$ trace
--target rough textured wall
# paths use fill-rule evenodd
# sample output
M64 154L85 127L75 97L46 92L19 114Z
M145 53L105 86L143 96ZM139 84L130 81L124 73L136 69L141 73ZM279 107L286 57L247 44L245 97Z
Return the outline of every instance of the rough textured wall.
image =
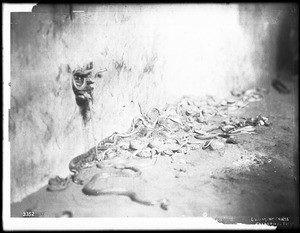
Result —
M86 151L93 145L91 123L84 127L72 90L70 70L93 61L95 69L107 68L107 72L95 84L93 119L95 123L94 131L96 138L100 140L115 131L124 132L129 128L132 118L139 113L139 102L145 112L152 107L163 107L166 102L173 102L185 94L198 95L213 94L222 97L233 87L249 87L257 82L266 83L274 73L274 54L276 50L277 24L269 23L284 6L280 5L246 5L242 7L237 5L213 5L104 5L86 6L82 5L37 7L33 13L13 13L11 17L11 99L10 122L11 164L11 192L12 202L17 201L46 184L50 176L56 175L65 176L69 174L68 163L75 156Z

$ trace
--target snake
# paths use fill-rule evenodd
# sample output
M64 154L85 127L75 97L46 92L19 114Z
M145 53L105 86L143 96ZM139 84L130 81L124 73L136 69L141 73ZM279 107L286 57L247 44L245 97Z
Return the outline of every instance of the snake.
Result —
M72 178L73 182L77 184L83 184L83 181L77 178L77 176L82 169L88 168L93 166L97 161L98 160L96 152L95 147L93 147L87 152L77 156L70 161L69 164L69 170L73 173ZM110 150L110 148L104 145L99 145L101 146L97 146L97 150L101 149L105 149L103 153L105 153L104 154Z
M247 133L255 131L255 127L251 126L246 126L239 128L230 132L230 134L236 134L243 133Z
M79 155L72 159L69 164L69 170L73 173L72 178L73 182L77 184L83 184L83 181L77 178L78 173L83 169L93 166L97 161L100 158L97 158L97 154L95 148L96 147L93 147L87 152ZM104 151L103 155L110 150L110 146L116 145L118 137L124 138L129 137L133 135L138 132L138 130L134 130L134 127L136 123L135 120L132 125L132 129L130 133L125 134L121 134L117 132L115 132L110 136L100 142L97 146L97 151L100 150ZM145 126L147 127L148 126L145 122ZM137 118L140 119L144 119L142 118ZM104 159L103 157L101 158Z
M175 110L179 116L181 114L180 109L185 107L185 103L180 103L175 107L168 107L163 115L157 108L159 114L152 124L149 119L147 119L145 115L139 116L134 118L131 125L130 132L121 134L116 132L107 138L101 141L97 146L90 149L85 153L78 155L69 162L69 169L73 174L70 176L74 183L83 185L83 181L78 179L77 176L82 169L90 167L100 160L104 160L105 154L111 150L113 146L117 145L117 140L120 138L130 137L139 131L139 127L136 129L136 124L140 121L148 130L152 131L156 129L157 125L162 126L170 132L168 133L176 134L173 130L164 125L164 120L170 120L179 124L182 128L185 124L171 114L171 110ZM224 132L222 135L218 134L211 134L207 133L220 128L219 126L205 131L194 132L200 135L196 135L195 138L202 140L212 139L218 137L228 137L231 135L236 135L244 133L251 133L254 131L254 127L248 127L244 127ZM74 89L80 92L84 91L89 84L87 78L92 72L90 69L86 71L78 71L73 72L72 84ZM57 177L49 180L49 191L55 191L64 189L68 184L69 179L65 179ZM180 145L180 149L185 146L189 149L197 149L204 143L200 142L191 142L186 138L182 141L177 139L177 143ZM80 78L82 82L82 85L77 84L76 77ZM204 150L212 142L209 141L203 145ZM95 152L102 151L102 158L98 158L97 153ZM161 148L152 148L161 152ZM134 198L134 194L130 194L129 196ZM170 135L168 135L169 138L174 138ZM200 110L200 116L202 115Z
M142 121L142 122L144 125L145 126L149 129L152 130L154 129L160 117L160 116L157 117L153 124L153 125L148 124L144 118L143 116L137 116L139 117L135 117L133 120L132 124L133 128L139 120Z
M68 186L70 182L70 177L64 178L62 178L58 176L57 176L54 178L49 179L47 188L46 190L51 192L56 191L60 191L65 190Z
M73 76L72 81L73 87L78 91L84 91L88 85L87 78L92 72L92 68L85 71L78 70L73 72ZM81 78L82 82L82 84L80 86L76 84L75 77L77 77ZM104 72L108 70L106 68L99 71L95 74L95 77Z
M98 173L92 177L90 181L83 187L82 192L87 195L91 196L112 195L118 195L127 196L133 201L143 205L152 206L154 205L154 202L140 198L136 193L136 192L128 190L125 188L101 188L95 189L94 186L97 180L110 177L114 177L125 176L125 175L118 172L119 173L109 173L111 174L105 173ZM138 169L133 167L123 167L126 169L131 169L135 171L136 172L135 176L140 176L142 172Z
M90 70L85 72L79 71L77 71L73 74L72 83L74 87L77 91L81 91L86 89L85 88L87 87L87 82L86 77L91 74L92 71ZM79 77L83 79L83 82L81 86L78 86L76 82L74 77L76 76Z
M48 184L47 191L59 191L63 190L67 188L71 179L74 183L78 184L83 185L83 181L82 180L77 178L77 176L82 169L87 168L93 166L96 160L95 159L96 156L95 147L93 147L87 152L77 156L70 161L69 165L69 169L73 174L68 176L65 178L59 178L61 177L57 176L54 178L49 179Z
M102 160L104 159L104 155L109 151L111 146L117 145L117 138L124 138L129 137L138 132L139 131L134 129L138 121L142 121L143 125L150 130L154 130L159 121L162 117L166 119L168 118L173 121L180 123L177 119L170 117L168 113L168 115L159 115L151 125L144 119L144 116L138 116L133 119L130 132L126 134L120 134L115 132L110 136L97 145L97 151L100 150L104 151L102 156ZM78 173L83 169L93 166L100 158L97 158L96 147L93 147L87 152L79 155L72 159L69 164L69 170L73 173L72 178L73 182L82 185L83 181L77 178ZM73 75L81 76L79 77L85 77L89 75L91 71L84 72L86 73L81 72L77 72ZM181 146L180 149L187 144L199 144L197 143L191 143L187 141L182 144L178 142ZM84 83L80 88L85 89L83 87L86 83L86 79L84 78ZM73 78L73 83L78 90L78 88ZM164 124L159 124L162 125Z

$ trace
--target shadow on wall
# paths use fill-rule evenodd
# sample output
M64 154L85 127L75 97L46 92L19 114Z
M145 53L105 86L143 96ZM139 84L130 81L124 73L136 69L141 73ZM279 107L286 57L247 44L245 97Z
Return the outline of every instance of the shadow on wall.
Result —
M67 26L67 22L69 23L74 19L73 6L72 4L38 4L32 8L32 13L50 13L53 15L53 19L52 19L54 27L53 33L53 37L55 38L60 36L63 31L64 27ZM62 21L61 14L65 15L65 17Z
M278 49L276 60L276 65L277 75L279 76L282 70L288 71L293 76L298 74L298 67L299 55L298 51L299 47L299 31L298 27L299 15L299 10L298 5L294 4L290 4L292 5L287 5L286 9L284 10L284 14L283 18L279 27L279 35L277 39Z

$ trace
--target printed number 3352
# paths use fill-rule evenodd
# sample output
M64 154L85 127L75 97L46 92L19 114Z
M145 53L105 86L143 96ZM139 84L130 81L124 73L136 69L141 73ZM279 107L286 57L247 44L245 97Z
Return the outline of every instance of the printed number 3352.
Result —
M23 212L23 217L34 217L35 215L35 213L33 212Z

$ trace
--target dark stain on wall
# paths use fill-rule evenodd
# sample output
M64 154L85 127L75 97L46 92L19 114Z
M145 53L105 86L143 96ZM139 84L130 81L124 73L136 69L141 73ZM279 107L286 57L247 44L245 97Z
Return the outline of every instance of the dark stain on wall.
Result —
M64 30L69 24L74 19L73 8L72 4L37 4L37 5L33 7L32 12L35 13L44 13L51 14L52 16L52 23L53 29L52 34L53 32L53 38L60 38L61 34ZM49 32L50 31L47 31L47 36Z
M16 122L13 120L12 113L11 109L9 109L9 140L10 142L12 137L13 138L16 134Z
M299 60L295 62L295 58L299 48L299 10L298 5L292 4L287 6L287 7L284 11L284 16L279 28L279 35L277 39L278 45L278 51L276 61L277 59L277 72L280 72L280 70L289 70L293 73L298 72L294 70L298 65Z
M26 66L29 66L29 58L26 56L25 60Z
M73 5L71 3L69 6L69 16L71 21L73 21L74 17L73 9Z
M39 22L39 27L37 31L37 33L41 33L39 32L41 31L43 27L43 24L40 20Z
M114 67L116 70L118 74L118 75L123 71L127 69L126 65L124 61L123 56L122 57L122 58L118 60L113 60L113 63Z
M47 129L44 135L44 136L43 140L44 138L43 144L46 146L50 140L52 136L52 133L51 126L47 125Z
M59 86L58 90L55 88L52 89L53 92L55 97L59 97L62 90L61 86L60 88Z
M67 135L71 133L74 129L73 120L74 122L75 116L73 116L67 123L67 124L63 132L66 136Z
M86 125L87 123L90 119L90 114L89 116L90 109L87 103L87 101L82 102L84 103L80 103L81 105L80 109L80 113L83 119L84 124Z
M68 44L62 37L61 40L62 41L64 46L66 47L64 48L69 48Z
M117 23L121 23L121 24L126 22L130 20L131 16L127 15L123 14L125 13L119 13L119 12L115 14L115 22Z
M62 69L60 65L59 70L59 72L56 78L57 83L60 79L61 73L62 75Z
M44 146L46 146L52 137L53 133L54 125L54 121L53 119L48 112L41 112L42 118L43 123L46 125L46 130L44 134L43 141Z
M55 97L57 97L61 96L61 93L64 92L68 92L70 88L70 80L71 76L69 74L72 72L70 66L68 65L62 65L64 64L60 65L58 69L58 73L56 77L55 78L56 83L57 81L57 85L53 86L52 89L52 93L53 93Z
M101 52L101 56L102 54L105 58L108 54L109 50L107 47L102 51L104 52Z
M153 55L150 59L147 58L146 64L143 71L145 73L154 73L154 68L157 57L157 55Z
M94 88L93 85L94 81L92 79L93 73L92 71L94 67L93 62L90 62L90 63L79 69L75 69L72 73L73 73L72 82L72 87L75 97L76 102L78 106L83 119L85 126L90 119L90 113L91 109L89 105L93 103L93 92Z
M10 102L11 108L12 110L17 113L19 112L20 106L18 101L15 96L11 94L11 104Z

